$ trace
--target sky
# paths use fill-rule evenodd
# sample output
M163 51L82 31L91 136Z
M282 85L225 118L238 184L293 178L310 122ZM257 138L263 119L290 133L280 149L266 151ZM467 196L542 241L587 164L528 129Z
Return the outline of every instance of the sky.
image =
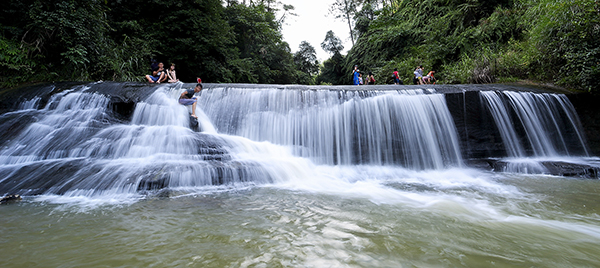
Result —
M348 26L346 22L339 19L335 19L334 15L329 14L329 9L334 0L282 0L283 4L293 5L296 9L292 12L297 14L297 16L287 16L282 29L283 38L289 45L292 52L296 52L301 42L306 41L310 43L315 49L319 62L322 62L331 56L321 48L321 44L324 40L327 32L332 29L336 36L342 40L344 47L343 55L351 48L351 43Z

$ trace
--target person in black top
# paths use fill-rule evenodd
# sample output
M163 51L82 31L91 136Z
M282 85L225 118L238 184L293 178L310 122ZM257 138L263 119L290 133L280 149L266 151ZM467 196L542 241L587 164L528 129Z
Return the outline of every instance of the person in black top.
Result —
M183 105L192 105L192 112L191 116L195 118L198 118L195 114L197 99L194 95L195 93L199 93L202 89L203 87L201 83L198 83L195 87L194 89L188 89L181 94L179 99L179 103Z

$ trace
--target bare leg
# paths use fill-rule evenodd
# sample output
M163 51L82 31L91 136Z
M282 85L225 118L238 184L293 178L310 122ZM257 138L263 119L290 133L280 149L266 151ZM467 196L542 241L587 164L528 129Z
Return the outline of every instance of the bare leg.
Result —
M146 75L145 77L146 77L149 83L154 83L154 82L150 77L150 75Z
M195 118L197 118L197 116L195 114L196 107L196 103L195 101L192 105L192 112L191 116Z

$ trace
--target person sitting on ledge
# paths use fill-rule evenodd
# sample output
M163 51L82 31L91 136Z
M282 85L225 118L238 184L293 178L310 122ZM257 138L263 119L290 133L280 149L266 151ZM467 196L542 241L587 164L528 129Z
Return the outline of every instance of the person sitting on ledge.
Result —
M188 89L181 94L179 99L179 103L183 105L192 105L192 112L191 116L195 118L198 118L195 114L197 99L194 95L195 93L199 93L202 89L203 87L201 83L198 83L195 87L194 89Z
M161 62L159 62L158 65L158 73L157 73L159 77L159 83L162 83L166 81L167 80L167 76L166 71L164 68L164 64Z
M174 83L179 82L179 79L176 78L175 64L173 63L171 63L171 65L167 71L168 82L170 83Z
M152 68L152 74L148 75L145 76L149 83L160 83L160 79L161 77L159 73L158 72L158 68L154 68L153 70Z

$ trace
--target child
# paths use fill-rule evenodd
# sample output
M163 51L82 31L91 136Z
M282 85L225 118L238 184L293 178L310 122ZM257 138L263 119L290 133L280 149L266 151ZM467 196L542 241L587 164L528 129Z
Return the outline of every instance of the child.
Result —
M374 85L375 83L375 79L372 73L373 72L369 72L369 73L368 77L367 75L368 85Z
M161 62L159 62L158 65L157 75L159 76L159 83L161 83L167 80L167 76L164 69L164 64Z
M353 75L353 84L355 85L359 85L360 83L359 78L359 74L360 70L359 72L357 65L354 66Z
M176 78L175 65L173 62L167 71L168 81L170 83L180 82L178 81L180 80Z

